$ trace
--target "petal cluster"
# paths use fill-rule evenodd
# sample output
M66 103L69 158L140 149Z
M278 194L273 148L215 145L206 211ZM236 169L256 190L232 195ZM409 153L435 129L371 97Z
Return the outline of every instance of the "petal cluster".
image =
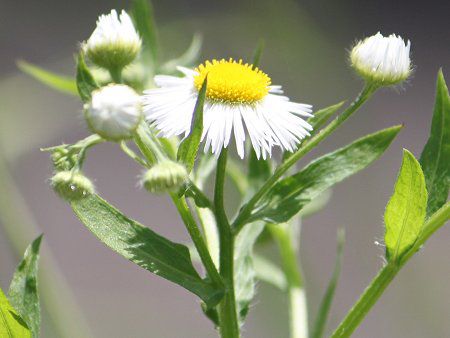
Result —
M267 94L259 100L254 102L233 102L219 101L214 98L206 98L203 116L203 134L202 138L205 142L205 151L211 149L214 154L219 155L221 150L229 145L233 135L235 140L237 151L242 159L245 154L245 141L248 135L258 158L271 156L273 147L278 146L283 150L294 151L301 139L309 135L312 128L304 119L311 116L311 105L292 102L283 93L281 86L268 85ZM199 76L198 71L179 67L184 76L180 77L161 75L156 76L154 80L158 88L148 90L144 92L143 103L145 116L160 132L160 136L167 137L178 135L188 136L190 132L193 113L198 94L198 89L195 83L195 78Z
M352 50L350 56L351 64L361 76L370 81L374 81L384 85L396 84L405 80L411 74L410 45L410 41L405 42L401 37L392 34L386 38L380 32L359 42L356 45Z
M142 109L140 101L140 96L131 88L125 85L119 85L111 84L93 92L91 101L85 106L85 114L89 127L96 133L106 139L117 141L130 137L137 127L142 118Z

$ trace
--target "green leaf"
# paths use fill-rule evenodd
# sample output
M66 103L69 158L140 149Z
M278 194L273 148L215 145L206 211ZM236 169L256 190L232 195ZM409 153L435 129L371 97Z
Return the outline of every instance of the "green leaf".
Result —
M259 67L262 54L264 50L265 44L264 40L262 39L261 38L258 42L258 44L253 54L252 61L253 69Z
M198 295L209 307L215 306L222 296L222 291L215 288L210 282L201 279L194 267L191 260L188 248L183 245L172 242L138 223L128 218L119 211L98 196L92 195L81 200L70 203L74 211L83 224L105 244L114 251L143 268L175 283Z
M9 338L30 338L31 334L26 324L9 302L2 290L0 288L0 337Z
M326 327L326 323L328 318L334 296L341 270L342 262L343 250L345 239L345 235L343 230L338 231L337 247L337 251L334 271L330 280L323 298L319 307L318 314L315 323L311 338L322 338Z
M271 164L270 160L258 159L255 152L252 147L250 154L249 162L248 167L248 180L250 187L247 194L249 196L253 195L254 192L263 185L263 184L271 175L272 171Z
M40 82L54 89L67 94L74 95L78 95L76 81L72 78L60 75L49 71L32 64L25 61L18 61L17 64L18 68L23 72L29 75Z
M11 303L21 316L30 330L33 338L39 337L40 333L40 311L37 276L38 270L39 252L42 236L42 234L32 242L25 252L23 259L18 266L13 276L8 293L8 297Z
M450 98L449 94L442 71L441 69L438 74L436 96L430 135L419 160L422 167L429 195L427 209L427 216L429 216L439 209L447 201L450 185Z
M403 159L401 168L394 188L394 192L386 207L384 218L386 229L385 235L386 255L389 261L395 261L399 258L411 248L421 233L425 219L427 202L427 194L424 176L419 163L409 151L405 149L403 153Z
M260 280L272 285L283 291L285 291L287 287L287 282L286 277L283 271L276 265L264 257L260 255L254 254L253 257L253 264L256 276Z
M187 50L180 56L167 62L161 66L159 70L161 74L172 74L176 71L178 66L191 67L198 59L200 55L203 40L202 35L197 33L193 37L191 42Z
M342 107L345 102L346 101L341 101L341 102L323 109L314 112L314 116L309 119L307 123L310 123L313 128L313 133L317 132L329 119L332 115L333 115Z
M189 172L192 171L198 151L200 145L203 129L203 108L206 96L207 78L206 78L203 83L198 96L193 115L191 125L191 130L189 136L183 140L180 144L177 155L177 160L185 164Z
M154 12L152 4L150 0L133 0L131 12L137 30L143 41L143 52L142 52L144 64L148 67L154 68L157 64L158 52L158 48L156 26L154 18Z
M366 136L356 141L345 147L321 157L312 162L306 167L295 175L285 178L278 182L274 186L261 200L255 207L250 217L251 220L262 219L268 222L275 223L282 223L287 221L302 209L309 202L321 193L350 176L362 170L378 158L387 148L401 129L401 126L394 126Z
M97 83L94 78L86 64L83 52L80 52L78 57L77 66L76 83L78 90L78 92L83 102L88 102L91 98L91 93L95 90L99 88Z

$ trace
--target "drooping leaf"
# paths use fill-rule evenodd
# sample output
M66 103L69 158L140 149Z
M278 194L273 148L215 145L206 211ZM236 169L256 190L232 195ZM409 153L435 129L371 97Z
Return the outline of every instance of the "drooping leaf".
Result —
M148 67L154 68L157 65L158 51L157 32L155 23L153 6L150 0L133 0L131 12L137 30L142 39L143 45L142 55L144 64Z
M83 52L80 52L78 57L77 64L76 84L78 89L78 92L83 102L88 102L91 98L91 93L95 90L99 88L97 83L94 78L86 64Z
M285 292L287 285L287 281L284 272L276 265L267 259L260 255L253 254L253 264L256 276L260 280L272 285Z
M301 210L304 206L321 193L350 176L362 170L378 158L387 148L401 129L401 126L394 126L363 137L347 146L338 150L323 156L315 160L295 175L285 178L278 182L255 207L250 217L250 220L262 219L272 223L282 223L287 221Z
M183 140L180 144L177 155L177 160L185 164L189 172L193 169L195 161L197 155L201 140L203 129L203 108L205 100L206 95L207 79L205 79L199 92L192 119L191 126L191 130L189 136Z
M320 305L312 333L311 338L322 338L326 327L326 323L330 312L331 306L334 296L341 270L342 262L343 250L345 238L344 231L342 230L338 232L336 260L334 270Z
M173 282L183 287L197 295L210 307L216 305L220 300L223 294L222 290L216 288L208 281L201 279L194 267L191 260L188 248L183 245L175 243L159 235L148 228L128 218L118 210L96 195L92 195L83 199L71 203L74 212L87 228L112 250L145 269Z
M384 218L386 229L385 235L386 255L388 260L396 260L411 248L421 233L425 219L427 202L427 194L424 176L419 163L410 152L405 149L403 153L403 159L400 171L394 188L394 192L386 207Z
M37 275L38 271L39 251L42 238L42 234L32 242L25 252L23 259L17 267L10 285L8 296L11 303L21 316L30 330L33 338L39 337L40 333L40 305L39 300Z
M27 326L27 325L10 303L1 289L0 290L0 337L9 338L31 338L31 333Z
M328 121L330 117L334 114L342 107L345 102L346 101L341 101L341 102L314 112L314 116L309 119L307 123L310 123L313 128L313 133L315 133Z
M32 64L25 61L18 61L17 65L20 70L29 75L40 82L54 89L67 94L74 95L78 95L77 85L75 79L54 73Z
M450 98L449 94L442 71L441 69L438 74L436 94L433 116L430 134L429 138L420 157L420 163L422 167L425 178L428 194L427 216L429 216L437 210L447 201L450 185Z

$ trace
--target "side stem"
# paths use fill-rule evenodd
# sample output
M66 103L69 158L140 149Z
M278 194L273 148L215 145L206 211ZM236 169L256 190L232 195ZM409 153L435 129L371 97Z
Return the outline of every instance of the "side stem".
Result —
M220 273L225 285L225 295L218 307L219 313L220 332L222 338L238 338L240 337L236 306L234 287L234 239L231 227L227 218L224 207L224 185L227 157L227 148L222 149L218 161L216 175L214 197L214 208L219 232L220 252Z

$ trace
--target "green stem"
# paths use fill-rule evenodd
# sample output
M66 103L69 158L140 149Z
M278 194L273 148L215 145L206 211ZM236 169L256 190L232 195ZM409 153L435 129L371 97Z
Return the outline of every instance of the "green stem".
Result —
M378 87L373 84L366 84L366 85L358 96L342 114L338 116L324 128L319 132L302 144L300 148L289 157L276 169L274 173L255 194L243 207L233 223L234 233L238 233L247 222L255 205L272 187L296 162L307 154L321 142L329 136L341 125L369 99Z
M308 338L307 306L300 266L296 253L293 241L294 239L292 235L288 223L284 224L268 224L267 226L275 241L279 249L280 254L287 283L287 289L289 300L290 312L290 338Z
M114 83L119 84L123 83L122 82L122 69L120 68L115 68L113 69L109 69L110 76Z
M222 149L218 161L216 175L214 197L214 208L219 232L220 256L220 273L225 284L225 295L219 306L219 314L220 332L222 338L239 338L240 335L237 314L234 287L234 239L231 227L227 218L224 207L224 183L226 171L227 155L227 148Z
M179 212L193 242L198 252L204 266L209 276L214 283L219 286L223 286L222 280L215 266L208 249L203 237L190 211L187 203L184 197L181 198L172 192L171 197L178 211Z
M359 325L376 302L390 283L401 269L422 246L431 235L450 219L450 202L448 202L442 207L425 222L422 233L412 248L398 261L392 261L384 266L355 304L345 318L340 324L333 334L331 338L342 338L349 337Z

